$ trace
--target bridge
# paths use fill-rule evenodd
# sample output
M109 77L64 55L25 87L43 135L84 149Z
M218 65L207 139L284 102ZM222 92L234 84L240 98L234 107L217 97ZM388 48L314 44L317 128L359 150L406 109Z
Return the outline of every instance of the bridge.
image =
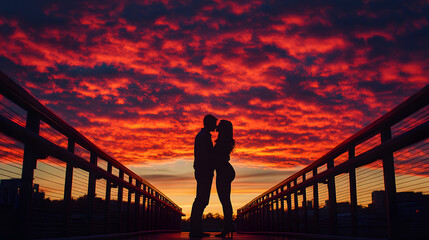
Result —
M0 71L0 239L188 239L187 234L181 231L182 209L154 186L109 155L51 111L6 75ZM264 192L241 208L237 210L235 239L428 239L429 213L429 85L395 108L331 150L316 161Z

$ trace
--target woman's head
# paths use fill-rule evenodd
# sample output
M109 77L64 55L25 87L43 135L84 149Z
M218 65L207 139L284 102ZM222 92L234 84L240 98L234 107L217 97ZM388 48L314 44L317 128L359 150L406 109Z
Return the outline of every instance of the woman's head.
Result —
M220 135L224 135L232 138L233 134L233 127L231 122L227 120L221 120L218 125L216 129L216 130L219 134Z
M233 126L231 122L227 120L221 120L218 125L216 129L216 130L219 134L218 135L217 145L218 144L221 142L225 144L226 144L226 146L230 147L230 151L232 151L235 145L235 141L233 138Z

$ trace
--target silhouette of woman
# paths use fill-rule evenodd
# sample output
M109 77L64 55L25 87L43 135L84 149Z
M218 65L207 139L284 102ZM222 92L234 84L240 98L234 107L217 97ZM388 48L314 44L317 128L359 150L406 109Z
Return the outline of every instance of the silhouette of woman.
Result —
M226 120L221 120L217 128L218 136L214 150L213 154L214 158L214 165L216 172L216 185L218 196L223 208L224 218L224 227L223 232L214 236L225 238L230 232L232 237L233 226L232 225L232 215L233 211L231 202L230 198L231 192L231 184L235 177L235 172L232 166L229 162L230 158L230 154L235 146L235 141L233 138L233 127L231 122Z

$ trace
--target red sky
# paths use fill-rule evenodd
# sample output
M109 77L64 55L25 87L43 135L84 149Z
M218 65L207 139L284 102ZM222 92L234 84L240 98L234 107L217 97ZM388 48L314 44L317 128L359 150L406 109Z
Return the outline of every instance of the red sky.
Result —
M428 83L429 69L429 6L427 1L239 1L163 1L72 1L66 3L55 1L3 1L0 5L0 69L30 91L34 96L103 149L151 182L183 207L187 215L195 193L192 164L194 136L202 126L202 117L208 113L232 121L237 145L231 161L237 169L237 179L233 186L234 209L322 155L352 134L388 111ZM209 211L219 211L217 197L212 194L213 204Z

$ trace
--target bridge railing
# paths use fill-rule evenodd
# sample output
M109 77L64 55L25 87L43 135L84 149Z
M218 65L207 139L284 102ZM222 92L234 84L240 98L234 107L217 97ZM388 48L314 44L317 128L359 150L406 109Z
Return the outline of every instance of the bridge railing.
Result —
M80 133L60 118L7 76L0 71L0 239L33 238L42 238L123 233L149 231L180 231L181 223L182 209L155 187L99 148Z
M238 231L249 232L279 234L302 236L314 234L388 238L428 237L429 214L429 85L392 110L352 136L311 164L258 196L237 211Z

